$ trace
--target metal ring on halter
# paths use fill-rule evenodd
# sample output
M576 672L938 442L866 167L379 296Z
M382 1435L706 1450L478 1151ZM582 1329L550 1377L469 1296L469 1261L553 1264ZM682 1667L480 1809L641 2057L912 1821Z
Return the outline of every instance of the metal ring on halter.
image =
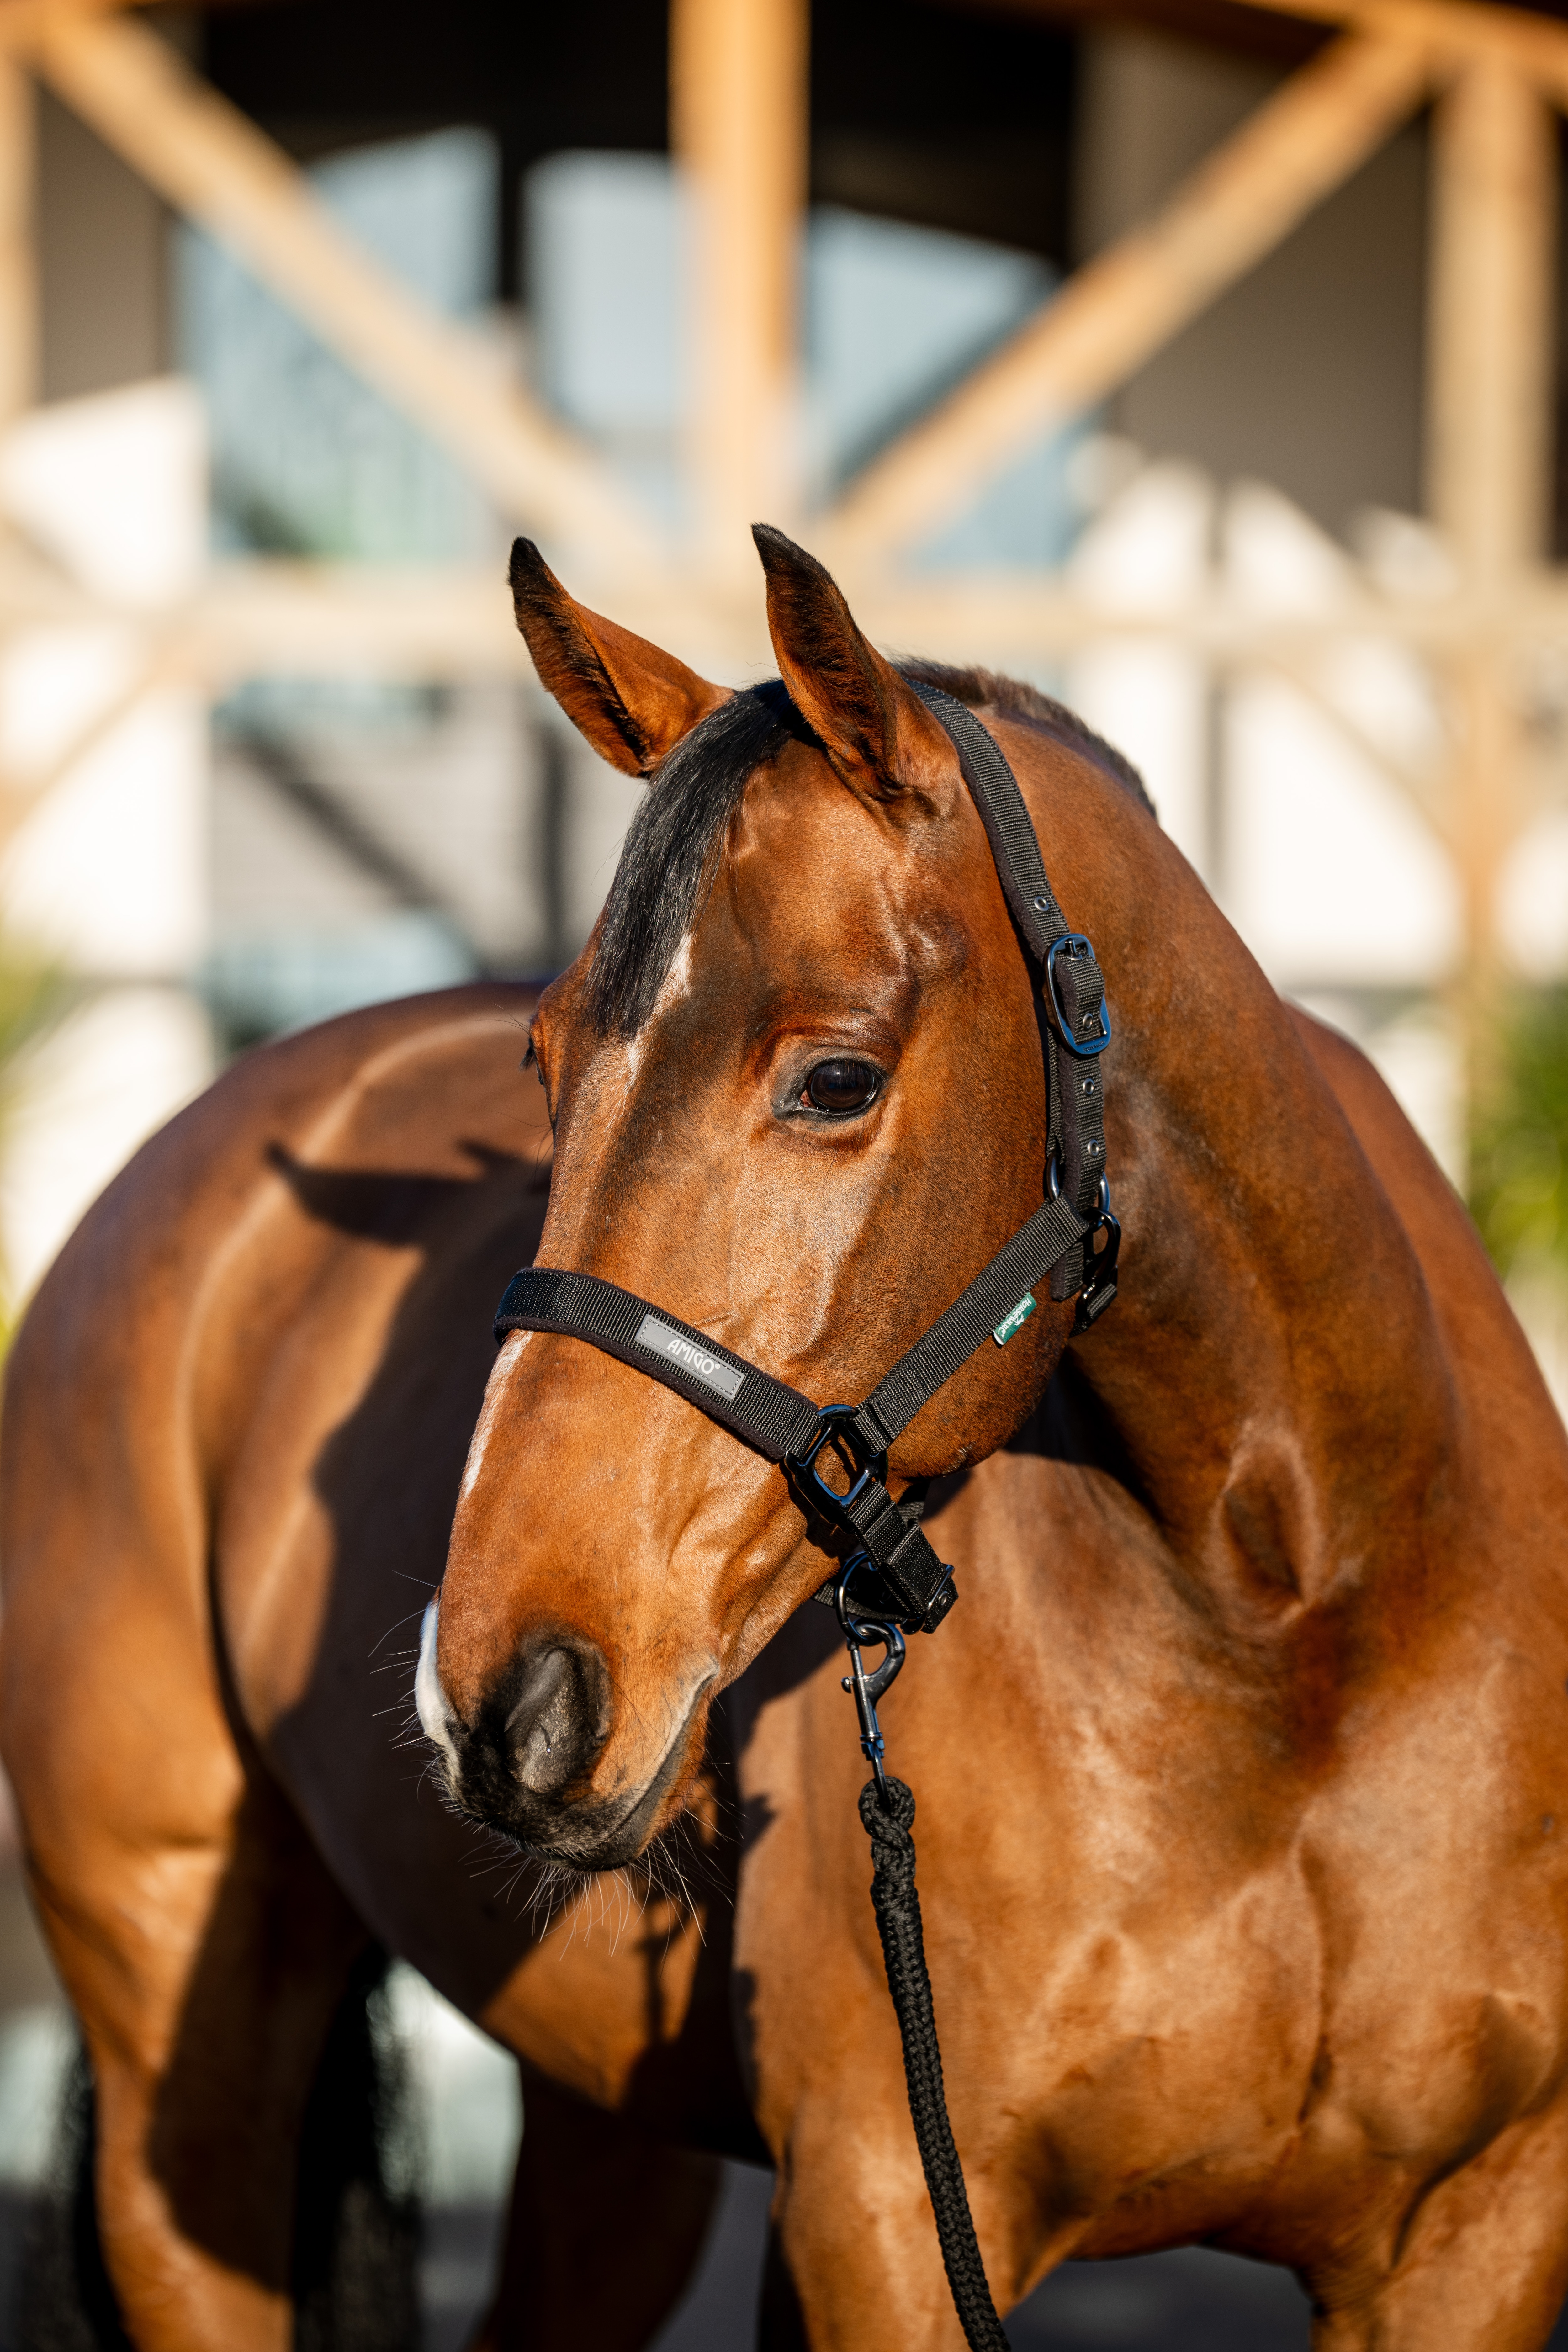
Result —
M810 1502L832 1522L852 1528L847 1508L868 1484L886 1478L887 1452L864 1457L852 1428L858 1407L837 1403L819 1409L816 1427L807 1444L797 1452L784 1456L784 1466L804 1489ZM834 1448L850 1482L843 1492L833 1488L816 1467L822 1453Z
M889 1654L872 1680L878 1684L877 1696L890 1685L904 1660L905 1645L903 1632L898 1622L875 1612L857 1607L850 1588L853 1578L864 1569L875 1573L875 1563L868 1551L857 1551L842 1568L835 1582L834 1607L847 1642L853 1647L868 1642L883 1644Z

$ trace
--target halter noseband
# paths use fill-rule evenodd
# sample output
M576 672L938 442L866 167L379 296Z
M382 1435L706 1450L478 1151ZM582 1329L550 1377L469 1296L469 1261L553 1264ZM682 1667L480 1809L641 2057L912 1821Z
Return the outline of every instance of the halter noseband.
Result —
M1047 1196L1036 1213L858 1406L822 1406L659 1307L594 1275L533 1265L514 1276L495 1315L496 1341L519 1328L577 1337L662 1382L783 1465L805 1504L850 1540L852 1559L815 1597L838 1608L842 1621L932 1632L957 1599L951 1569L941 1561L920 1526L925 1482L896 1504L885 1486L888 1451L905 1427L989 1336L1002 1347L1034 1309L1033 1291L1049 1274L1053 1299L1079 1298L1074 1333L1087 1330L1115 1296L1120 1228L1110 1209L1099 1057L1111 1039L1103 981L1089 939L1069 930L1047 878L1037 835L1014 774L995 740L966 706L942 689L910 682L950 738L984 826L1009 908L1028 953L1047 1010ZM816 1465L830 1451L850 1479L846 1492L832 1487ZM860 1576L847 1614L849 1582Z

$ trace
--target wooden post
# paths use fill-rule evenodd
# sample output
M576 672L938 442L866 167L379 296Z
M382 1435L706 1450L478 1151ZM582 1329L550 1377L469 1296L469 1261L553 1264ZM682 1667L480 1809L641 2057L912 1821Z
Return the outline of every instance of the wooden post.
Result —
M34 238L35 129L36 93L29 75L10 57L0 52L0 432L27 410L37 399L38 388L38 308Z
M17 422L38 398L39 310L35 232L36 139L37 94L30 76L16 59L0 49L0 436ZM4 848L32 804L19 795L8 761L0 770L0 849ZM0 539L15 552L17 541L9 518L0 515Z
M1509 64L1490 60L1472 67L1444 97L1436 111L1427 480L1429 507L1474 585L1497 589L1542 559L1546 550L1553 369L1552 299L1555 235L1555 124L1549 107L1529 80Z
M1471 1113L1484 1107L1501 978L1495 902L1501 866L1527 815L1523 742L1507 604L1547 554L1555 344L1553 310L1556 215L1556 124L1548 104L1517 65L1494 56L1470 65L1435 110L1428 372L1427 504L1461 568L1466 591L1481 604L1483 624L1450 671L1457 736L1451 829L1458 852L1466 918L1460 1009Z
M672 146L682 172L691 209L687 477L694 496L698 548L707 565L722 575L753 569L748 529L752 520L791 521L795 504L797 280L808 163L807 10L805 0L672 0L670 27Z

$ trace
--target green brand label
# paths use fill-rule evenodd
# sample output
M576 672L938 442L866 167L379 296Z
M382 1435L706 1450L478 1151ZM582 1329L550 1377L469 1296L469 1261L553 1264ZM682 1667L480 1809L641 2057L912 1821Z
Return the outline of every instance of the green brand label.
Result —
M995 1328L993 1334L995 1343L1000 1347L1005 1346L1035 1310L1037 1302L1032 1293L1026 1293Z

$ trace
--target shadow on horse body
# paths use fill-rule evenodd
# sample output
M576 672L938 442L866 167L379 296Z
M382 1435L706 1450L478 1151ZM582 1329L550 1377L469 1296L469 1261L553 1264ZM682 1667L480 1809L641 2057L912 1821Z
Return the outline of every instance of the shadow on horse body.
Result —
M861 1396L1038 1204L1047 1129L1038 1012L983 832L946 737L808 556L761 536L783 693L732 697L574 603L526 550L513 572L520 619L545 682L605 757L655 779L590 949L543 996L479 989L361 1013L252 1055L144 1150L88 1218L42 1290L12 1359L4 1434L4 1735L38 1904L94 2064L102 2246L129 2334L147 2352L288 2346L300 2126L331 2016L370 1937L407 1957L523 2061L529 2120L488 2347L646 2344L689 2273L726 2149L777 2167L763 2341L866 2351L959 2343L911 2133L855 1801L862 1772L832 1619L805 1604L827 1566L778 1471L672 1392L574 1339L515 1333L491 1360L489 1313L512 1268L532 1257L620 1281L820 1399ZM885 1705L890 1759L916 1789L921 1895L950 2104L991 2283L1005 2306L1060 2260L1204 2241L1293 2265L1312 2294L1318 2352L1522 2352L1544 2343L1568 2277L1568 1445L1462 1209L1363 1057L1279 1003L1103 745L1026 688L942 673L986 718L1019 778L1068 919L1093 937L1112 997L1106 1133L1125 1240L1121 1299L1087 1336L1047 1297L1005 1348L984 1345L899 1439L892 1483L933 1479L927 1522L963 1597ZM398 1741L416 1626L447 1556L419 1672L426 1748ZM528 1015L544 1092L513 1067Z

